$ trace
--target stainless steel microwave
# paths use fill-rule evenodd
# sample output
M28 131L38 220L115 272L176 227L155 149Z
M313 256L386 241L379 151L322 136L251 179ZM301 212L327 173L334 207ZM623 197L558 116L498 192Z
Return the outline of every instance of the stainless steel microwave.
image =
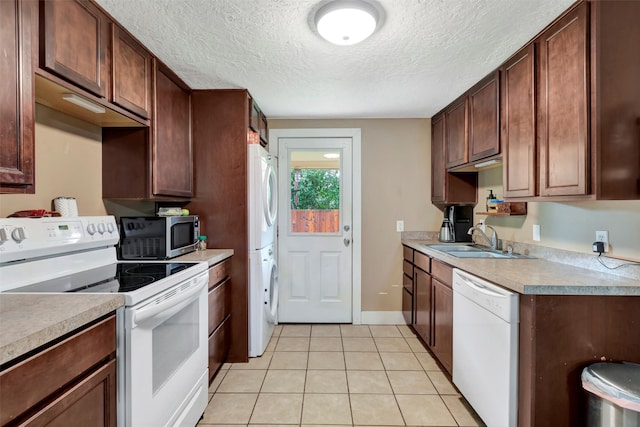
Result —
M189 215L185 216L151 217L120 217L120 241L118 247L118 257L125 260L140 259L168 259L194 251L200 234L198 216Z

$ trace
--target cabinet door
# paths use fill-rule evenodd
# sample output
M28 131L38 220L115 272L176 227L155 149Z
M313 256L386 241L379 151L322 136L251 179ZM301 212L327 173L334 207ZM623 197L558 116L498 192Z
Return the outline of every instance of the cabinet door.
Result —
M467 97L463 96L457 100L445 110L446 168L449 168L468 163L469 159L468 154L468 116Z
M260 126L261 122L260 118L261 114L260 110L257 104L253 98L249 96L249 126L252 131L260 133Z
M406 287L403 287L402 296L402 313L406 324L411 325L413 321L413 295L408 291Z
M144 118L151 118L152 71L152 58L150 53L117 25L112 24L112 41L113 47L112 70L112 102Z
M418 333L423 339L425 343L430 344L431 326L431 276L423 271L416 268L414 275L414 287L415 291L414 295L415 301L415 328Z
M453 293L450 287L435 279L432 280L433 296L433 324L434 322L432 341L432 349L438 359L450 374L452 371L452 336L453 328L452 324L453 320Z
M113 427L117 426L116 400L116 361L112 361L98 369L21 425L26 427L45 426L54 427L77 426Z
M219 369L225 361L229 353L231 336L231 317L227 317L219 327L209 336L208 343L208 351L209 381L210 383Z
M432 122L431 149L431 201L434 203L445 202L445 194L446 190L445 185L445 124L444 114L439 114L433 117Z
M501 67L502 77L501 108L501 133L503 157L503 177L504 197L532 197L536 195L536 127L535 82L535 68L534 43L530 43Z
M499 90L500 72L496 71L481 81L470 91L468 96L469 108L469 161L476 161L492 155L500 154L499 109Z
M40 3L43 9L41 25L41 67L58 75L99 96L105 97L108 92L107 88L109 80L108 75L107 51L108 47L108 21L106 17L98 8L88 1L84 0L70 0L66 1L44 1Z
M540 196L586 195L589 190L588 182L589 140L588 125L589 103L589 67L587 29L588 3L585 2L548 29L537 41L539 74L538 75L538 132L540 167Z
M268 144L268 122L266 117L261 111L260 114L260 144L265 148Z
M34 99L35 95L33 78L35 58L37 46L37 3L31 0L2 0L0 4L0 52L4 53L0 65L0 79L4 88L0 92L0 109L2 117L0 121L0 192L35 193L34 170Z
M224 282L220 284L210 291L208 295L208 333L211 334L226 317L230 314L231 296L231 282L228 277Z
M188 197L193 196L193 164L191 130L191 111L190 92L176 82L171 72L163 66L158 66L156 73L156 95L153 143L153 185L152 190L154 195Z

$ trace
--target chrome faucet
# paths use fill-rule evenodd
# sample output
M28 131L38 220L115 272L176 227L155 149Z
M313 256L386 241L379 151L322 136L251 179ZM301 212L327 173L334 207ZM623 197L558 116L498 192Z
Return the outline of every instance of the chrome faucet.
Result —
M498 238L496 230L490 226L485 224L485 227L492 230L492 234L490 239L480 227L481 223L477 224L477 225L470 228L467 233L472 236L472 243L473 241L473 235L474 231L479 232L482 237L489 245L492 249L497 250L498 248Z

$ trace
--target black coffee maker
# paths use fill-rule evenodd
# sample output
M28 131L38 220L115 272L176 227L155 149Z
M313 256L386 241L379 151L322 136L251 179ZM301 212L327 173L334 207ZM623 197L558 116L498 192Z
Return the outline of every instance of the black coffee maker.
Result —
M472 242L472 236L467 233L469 229L473 226L473 206L450 205L445 208L445 218L447 218L453 229L453 242Z

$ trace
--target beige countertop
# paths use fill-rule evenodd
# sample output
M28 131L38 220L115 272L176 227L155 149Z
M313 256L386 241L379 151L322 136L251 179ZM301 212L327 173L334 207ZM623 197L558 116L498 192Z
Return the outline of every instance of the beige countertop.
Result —
M124 296L115 294L19 294L1 293L0 298L0 365L39 347L115 310L124 305Z
M530 259L458 258L439 251L434 250L424 245L441 243L437 241L403 239L402 243L419 251L461 269L495 283L503 287L521 294L554 295L611 295L640 296L640 281L630 278L623 277L538 258Z
M205 251L196 251L177 257L173 259L181 262L188 261L204 261L208 262L208 265L211 266L216 264L232 256L235 252L231 249L208 249Z
M5 363L64 335L124 305L124 296L116 294L22 294L0 293L0 365ZM232 256L234 252L229 249L209 249L203 252L198 251L175 258L174 260L207 262L210 266L218 263Z

